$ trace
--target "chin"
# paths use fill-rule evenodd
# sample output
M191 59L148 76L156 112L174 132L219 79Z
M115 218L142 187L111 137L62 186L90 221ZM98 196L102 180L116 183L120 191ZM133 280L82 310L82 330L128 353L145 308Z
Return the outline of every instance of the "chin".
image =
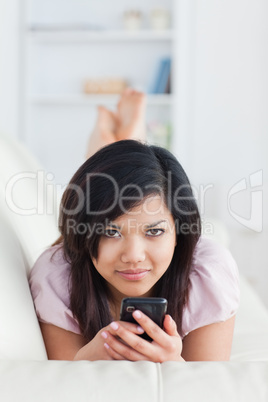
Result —
M151 291L147 289L143 289L139 290L135 289L137 290L129 290L128 292L124 292L126 295L126 297L150 297L151 295Z

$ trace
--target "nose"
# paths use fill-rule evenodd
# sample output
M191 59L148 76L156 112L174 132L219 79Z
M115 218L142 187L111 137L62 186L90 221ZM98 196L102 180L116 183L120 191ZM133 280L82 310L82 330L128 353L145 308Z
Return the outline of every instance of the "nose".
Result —
M121 255L121 260L123 263L127 263L136 264L145 260L146 255L144 243L138 236L133 236L133 237L126 239L125 242Z

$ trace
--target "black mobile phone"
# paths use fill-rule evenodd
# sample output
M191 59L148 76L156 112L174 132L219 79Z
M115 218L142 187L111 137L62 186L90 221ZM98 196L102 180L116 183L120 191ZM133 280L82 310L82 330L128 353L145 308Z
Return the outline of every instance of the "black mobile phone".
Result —
M128 298L124 298L121 303L120 320L129 322L134 323L138 323L131 314L136 310L140 310L156 323L159 327L163 328L163 323L164 319L167 309L167 300L164 298L156 297L152 297L138 298L130 297ZM138 335L147 340L152 342L152 338L146 333L142 333L144 334Z

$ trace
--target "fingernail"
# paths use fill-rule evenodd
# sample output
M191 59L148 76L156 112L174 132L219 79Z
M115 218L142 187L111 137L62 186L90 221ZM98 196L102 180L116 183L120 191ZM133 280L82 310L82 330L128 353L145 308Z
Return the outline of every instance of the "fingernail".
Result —
M116 330L120 327L119 326L116 322L112 322L110 325L112 329Z
M104 343L104 347L107 349L109 349L109 345L106 343Z
M137 325L137 330L139 333L143 333L144 331L144 329L142 327L138 326Z
M137 318L141 318L141 312L137 310L135 310L133 314L134 317Z
M101 335L104 339L107 339L108 336L106 332L102 332Z

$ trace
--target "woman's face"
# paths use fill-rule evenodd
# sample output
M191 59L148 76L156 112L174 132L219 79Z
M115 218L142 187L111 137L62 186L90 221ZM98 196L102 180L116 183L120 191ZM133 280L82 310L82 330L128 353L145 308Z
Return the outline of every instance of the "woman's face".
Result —
M93 262L100 275L106 280L114 298L119 302L124 297L129 297L152 296L153 288L156 283L166 271L172 259L176 242L176 235L173 217L160 196L152 196L145 199L142 204L116 219L105 228L105 233L100 240L97 259L93 258Z

